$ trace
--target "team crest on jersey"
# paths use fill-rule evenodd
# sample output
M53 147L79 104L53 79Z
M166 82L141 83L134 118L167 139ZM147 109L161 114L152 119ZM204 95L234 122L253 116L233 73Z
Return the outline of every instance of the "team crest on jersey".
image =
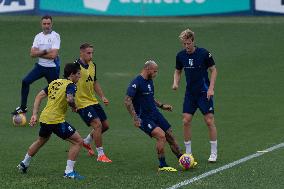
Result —
M194 66L193 65L193 59L189 59L189 63L188 61L190 67Z
M150 92L152 89L151 90L151 86L152 85L148 84L148 88Z

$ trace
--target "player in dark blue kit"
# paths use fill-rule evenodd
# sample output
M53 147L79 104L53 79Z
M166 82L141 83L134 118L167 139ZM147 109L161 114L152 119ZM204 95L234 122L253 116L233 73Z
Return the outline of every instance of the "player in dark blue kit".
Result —
M192 118L198 107L204 116L204 119L208 127L211 147L211 153L208 162L216 162L217 158L217 130L215 126L214 118L214 114L213 99L215 82L217 75L217 70L212 56L206 49L195 46L194 41L194 33L189 29L187 29L181 33L179 37L184 47L185 48L176 55L176 69L174 75L174 79L172 89L177 90L178 88L183 68L184 70L187 84L186 89L183 106L183 115L184 137L184 141L186 149L186 153L191 154L191 135L192 137L191 126ZM211 76L209 81L207 69L211 72Z
M166 142L168 142L172 151L178 159L182 155L180 149L174 136L170 125L164 117L159 111L157 107L167 111L172 111L172 106L167 104L163 104L154 98L154 90L153 79L156 75L158 71L158 66L154 61L150 60L146 62L140 75L137 76L129 85L125 99L125 103L126 107L133 119L135 126L139 128L151 137L153 137L157 140L156 147L157 152L160 165L159 166L158 171L177 171L176 169L168 166L165 160L165 152L164 147Z

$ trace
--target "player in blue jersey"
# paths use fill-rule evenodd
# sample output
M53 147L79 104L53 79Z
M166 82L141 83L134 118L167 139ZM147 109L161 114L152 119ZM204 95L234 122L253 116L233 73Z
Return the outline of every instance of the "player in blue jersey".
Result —
M29 91L30 85L35 81L43 77L47 80L48 84L49 83L54 80L59 78L59 64L60 64L59 60L58 53L60 46L60 35L52 30L52 16L46 15L41 18L41 26L43 31L37 34L34 39L33 44L30 51L30 56L33 58L38 58L38 62L35 64L33 69L24 77L22 81L21 96L21 105L15 109L15 110L11 113L15 115L21 113L27 113L27 102Z
M186 78L186 89L183 106L183 117L184 141L186 149L186 153L191 154L191 138L192 134L191 129L191 124L193 116L198 107L204 116L204 119L208 127L211 147L211 151L210 156L208 160L210 162L216 162L217 158L217 131L214 120L214 114L213 99L215 82L217 75L217 70L212 55L206 49L195 46L194 39L194 33L189 29L187 29L181 33L179 37L184 47L184 49L177 53L176 58L176 69L174 73L174 79L172 87L174 91L178 89L181 76L183 68ZM211 73L210 80L208 79L208 69Z
M140 75L139 75L133 80L131 82L128 87L127 92L125 99L125 103L126 107L133 119L134 125L139 128L151 137L155 138L157 142L156 144L156 148L160 165L158 169L160 171L177 171L176 169L168 166L165 159L165 146L166 142L168 142L172 151L178 159L182 155L180 149L174 136L170 125L164 117L159 111L157 107L163 110L172 111L172 106L167 104L163 104L154 98L154 90L153 79L156 75L158 71L158 65L152 60L148 60L145 64Z

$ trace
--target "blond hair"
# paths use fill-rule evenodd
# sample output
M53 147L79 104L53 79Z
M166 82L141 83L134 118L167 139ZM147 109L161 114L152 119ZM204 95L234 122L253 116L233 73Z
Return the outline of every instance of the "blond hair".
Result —
M147 61L146 61L143 68L146 69L148 69L152 66L157 66L157 63L153 60L149 60Z
M180 40L184 40L191 39L193 42L194 40L194 32L192 30L188 29L187 29L183 31L182 31L179 36Z

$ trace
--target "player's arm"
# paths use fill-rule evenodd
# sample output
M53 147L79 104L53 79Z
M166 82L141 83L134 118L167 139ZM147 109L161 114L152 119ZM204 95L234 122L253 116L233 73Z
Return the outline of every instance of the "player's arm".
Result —
M134 124L136 127L140 127L141 123L141 121L139 117L137 115L133 105L132 99L133 98L127 95L126 96L124 102L125 105L129 113L132 117L134 122Z
M59 49L55 49L43 50L39 50L38 48L34 47L32 47L30 52L30 56L34 58L39 57L47 59L55 59L58 55L58 53Z
M76 104L75 103L75 99L73 94L67 94L67 98L66 96L67 100L68 105L72 108L72 111L76 112L77 110Z
M95 80L94 83L94 89L96 93L101 99L105 105L108 105L109 103L108 99L105 97L101 87L97 80Z
M211 74L210 79L210 83L207 93L207 98L209 99L214 95L214 91L215 83L217 76L217 70L215 65L214 65L210 67L209 66L209 70Z
M77 111L77 107L75 103L75 95L77 88L76 90L76 85L74 83L70 83L72 84L67 85L66 90L66 99L68 104L72 109L73 112L76 112Z
M40 105L42 100L46 97L47 97L47 93L46 92L47 88L39 92L35 98L33 109L32 116L30 120L30 126L34 126L36 124L39 110Z
M171 111L173 110L173 107L172 106L168 104L164 104L159 101L156 99L154 99L155 101L156 106L162 109L162 110Z
M173 90L177 90L179 86L180 81L183 67L183 63L180 61L179 54L177 54L176 59L176 64L175 68L176 68L174 73L173 82L172 88Z
M180 70L176 69L174 73L174 76L172 88L173 90L177 90L179 86L180 81L182 72L182 70Z

